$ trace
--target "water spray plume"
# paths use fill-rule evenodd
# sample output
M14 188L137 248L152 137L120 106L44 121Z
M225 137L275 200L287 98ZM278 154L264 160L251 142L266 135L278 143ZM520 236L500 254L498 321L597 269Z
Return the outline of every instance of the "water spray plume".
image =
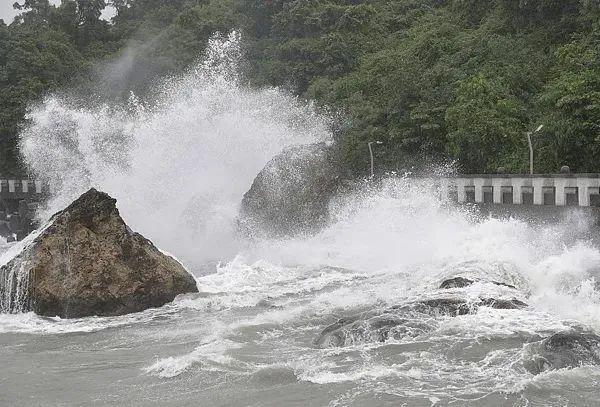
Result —
M205 57L184 75L166 79L155 91L155 100L143 104L132 94L127 105L103 105L90 108L76 107L76 101L52 96L30 112L28 118L31 124L21 135L21 149L26 163L34 176L51 184L55 192L43 217L59 210L91 186L104 191L117 198L122 215L131 226L189 264L201 264L207 261L227 258L237 251L235 221L242 196L249 188L254 177L269 159L286 147L329 139L328 120L318 115L313 107L276 88L255 90L244 87L239 82L238 71L241 55L239 34L234 32L225 37L217 36L210 40Z

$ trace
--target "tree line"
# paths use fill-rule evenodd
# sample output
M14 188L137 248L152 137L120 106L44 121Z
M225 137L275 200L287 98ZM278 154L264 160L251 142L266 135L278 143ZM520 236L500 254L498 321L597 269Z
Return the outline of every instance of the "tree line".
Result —
M162 76L182 72L199 57L212 33L240 29L243 35L246 62L243 67L244 78L250 86L278 86L312 101L338 118L334 131L348 175L359 176L367 174L367 142L383 141L374 151L381 171L410 169L423 163L455 161L459 171L475 173L494 172L501 166L512 172L525 172L529 166L526 133L544 123L544 129L534 137L537 171L554 172L564 164L579 172L600 172L596 157L600 150L600 7L598 0L169 0L65 0L57 7L44 0L26 0L17 5L22 13L12 22L0 25L0 135L2 139L3 171L18 171L15 139L24 121L25 108L50 92L77 92L111 98L123 97L132 90L143 97L150 84ZM127 76L111 76L101 68L134 48ZM116 8L116 15L109 23L99 17L108 4Z

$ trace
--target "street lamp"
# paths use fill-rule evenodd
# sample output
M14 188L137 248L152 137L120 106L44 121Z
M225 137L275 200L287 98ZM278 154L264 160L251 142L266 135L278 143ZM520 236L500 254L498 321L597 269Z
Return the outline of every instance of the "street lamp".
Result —
M533 162L534 156L532 143L531 138L532 135L540 131L541 131L544 126L545 125L540 125L535 131L526 133L528 141L530 157L530 174L533 175L534 173L534 166Z
M374 159L373 155L372 144L376 144L379 145L384 144L380 141L377 141L373 142L369 142L368 145L369 150L370 154L371 172L371 178L375 177L374 176Z

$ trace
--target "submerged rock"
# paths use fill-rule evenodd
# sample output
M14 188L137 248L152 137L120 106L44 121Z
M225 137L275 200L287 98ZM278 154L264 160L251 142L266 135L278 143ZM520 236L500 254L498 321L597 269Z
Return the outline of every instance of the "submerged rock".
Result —
M450 298L439 298L435 299L425 300L409 304L404 306L414 309L425 314L435 316L439 315L446 316L454 316L470 314L474 308L466 300Z
M432 321L428 320L418 313L406 311L397 311L393 312L385 312L380 315L370 316L362 315L341 319L324 329L314 342L315 345L322 348L331 347L341 347L364 343L384 342L390 339L400 340L404 338L413 338L430 331L436 328Z
M462 277L458 276L460 277L456 277L448 279L442 282L441 286L440 284L440 289L463 288L471 285L475 282L473 280Z
M263 233L276 236L284 236L317 229L323 226L329 217L328 210L329 201L340 182L339 165L337 165L335 155L332 149L323 142L304 146L294 147L284 151L272 159L257 175L250 189L243 197L240 224L249 233Z
M462 315L475 314L481 306L499 309L521 309L528 305L516 299L509 300L488 298L480 298L471 302L458 298L436 298L419 301L410 302L392 307L379 312L367 312L357 315L340 319L335 323L325 328L315 340L314 344L319 347L338 347L369 342L384 342L390 339L400 340L404 338L414 338L433 330L437 324L435 317L454 317Z
M451 278L447 279L442 282L439 288L443 289L462 288L467 287L475 283L476 280L466 278L461 276ZM495 285L502 286L515 289L517 288L515 286L507 283L495 281L488 281Z
M41 316L59 316L63 318L76 318L90 316L110 316L126 314L164 305L180 294L198 291L195 280L178 261L158 250L150 241L139 234L132 232L121 218L114 199L104 193L91 189L62 211L54 215L49 224L20 254L0 269L0 280L6 281L6 276L16 276L21 280L20 287L16 285L16 277L8 284L0 285L0 297L5 298L5 312L33 311Z
M411 309L432 316L456 316L476 313L480 306L498 309L519 309L528 307L527 304L517 299L506 299L484 298L479 298L473 301L468 301L464 299L456 298L437 298L419 301L393 307L392 309Z
M528 344L527 354L524 358L524 367L530 372L534 374L539 374L545 371L566 368L571 368L586 365L600 365L600 336L592 333L568 332L564 332L555 334L539 342Z
M450 263L443 267L440 273L441 279L439 285L439 289L448 289L463 288L477 283L484 284L492 284L497 286L501 286L517 290L526 295L529 293L529 282L524 278L522 273L518 266L510 262L487 261L479 259L474 260Z
M503 299L483 298L479 300L481 305L496 309L518 309L527 308L528 304L524 303L524 302L514 298L509 300Z
M513 289L518 289L515 286L507 283L495 281L490 281L494 284L500 286L502 286Z

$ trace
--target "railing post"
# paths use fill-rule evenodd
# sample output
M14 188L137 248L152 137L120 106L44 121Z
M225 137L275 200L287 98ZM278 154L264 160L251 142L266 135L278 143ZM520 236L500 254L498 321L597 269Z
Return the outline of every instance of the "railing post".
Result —
M590 185L590 180L586 178L576 178L576 182L578 190L579 202L579 206L583 206L590 207L590 193L589 189Z
M493 194L493 203L496 204L502 204L502 186L503 180L499 178L493 178L492 180Z
M565 206L566 204L566 193L565 188L567 183L565 179L557 178L559 179L554 179L555 193L555 205L558 206Z
M533 204L536 205L543 205L543 179L538 178L538 179L533 178L532 182L533 190Z
M458 202L461 203L466 203L465 185L466 184L465 179L459 178L457 180L456 178L457 192Z
M522 187L525 181L521 178L512 178L511 180L511 184L513 188L513 204L522 205Z
M483 203L484 199L483 198L483 193L484 179L482 178L476 178L473 180L473 184L475 189L475 202L478 203Z
M449 182L448 178L444 177L440 180L440 190L439 188L440 199L444 202L448 200L449 198Z

